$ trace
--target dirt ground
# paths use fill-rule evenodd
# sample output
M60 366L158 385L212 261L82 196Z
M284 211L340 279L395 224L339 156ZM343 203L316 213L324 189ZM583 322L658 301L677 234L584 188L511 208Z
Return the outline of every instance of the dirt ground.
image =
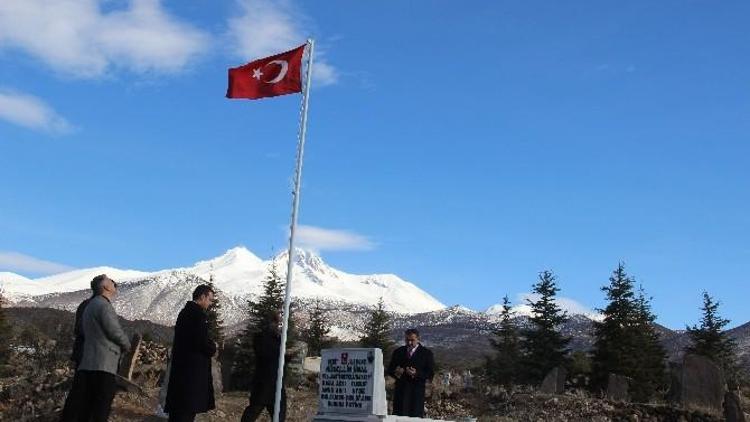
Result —
M113 422L136 421L163 422L167 420L154 415L157 403L156 395L159 391L149 392L152 397L145 398L131 394L118 394L113 405L113 411L109 419ZM244 410L248 403L248 395L244 392L231 392L220 395L216 401L217 408L210 412L196 416L196 422L233 421L239 421ZM317 411L316 396L314 391L304 390L288 390L287 421L310 421ZM270 417L265 411L258 420L262 422L270 422Z

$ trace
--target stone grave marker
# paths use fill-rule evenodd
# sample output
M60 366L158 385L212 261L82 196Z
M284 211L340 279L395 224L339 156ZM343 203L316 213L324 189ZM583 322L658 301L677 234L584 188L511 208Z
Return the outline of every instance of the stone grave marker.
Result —
M546 375L541 385L540 390L542 393L549 394L563 394L567 375L567 371L562 367L555 367Z
M380 421L387 415L387 406L385 392L385 383L382 351L377 348L347 348L345 349L324 349L321 354L319 397L318 415L313 420L318 421Z

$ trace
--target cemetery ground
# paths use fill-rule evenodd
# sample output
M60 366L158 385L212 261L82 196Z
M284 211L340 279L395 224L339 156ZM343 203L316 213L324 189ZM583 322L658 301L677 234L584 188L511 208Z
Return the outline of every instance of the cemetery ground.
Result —
M563 394L543 394L537 390L523 389L510 393L484 384L481 378L475 377L468 389L460 371L454 371L450 383L439 381L447 378L440 374L428 392L427 417L436 419L457 420L476 418L480 421L682 421L720 421L725 419L719 415L681 409L665 403L641 404L613 401L595 397L581 390L567 389ZM0 380L0 421L56 421L65 396L70 386L72 373L63 354L56 354L53 349L44 352L43 360L30 356L17 355ZM132 381L142 388L141 392L119 392L114 400L111 421L166 421L154 416L167 355L165 347L153 342L145 341L133 371ZM310 421L317 410L317 375L306 374L288 390L288 421ZM198 416L197 421L238 421L247 402L247 391L229 391L217 396L217 410ZM747 391L742 401L747 413ZM260 421L270 421L268 415L264 413Z

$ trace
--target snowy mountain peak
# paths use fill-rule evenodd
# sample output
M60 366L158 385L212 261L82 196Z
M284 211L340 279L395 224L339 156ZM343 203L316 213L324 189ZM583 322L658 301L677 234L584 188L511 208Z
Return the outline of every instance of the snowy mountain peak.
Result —
M477 312L467 307L462 305L456 304L446 309L454 312L466 314L477 314Z
M298 248L295 248L294 261L295 268L315 278L323 276L332 277L337 277L337 273L327 264L323 260L320 256L311 251ZM288 251L285 250L272 259L277 266L280 272L285 274L288 263Z
M254 267L260 265L263 261L243 246L237 246L226 251L223 255L209 260L196 263L195 267L207 265L216 268L214 269L229 266L245 266Z

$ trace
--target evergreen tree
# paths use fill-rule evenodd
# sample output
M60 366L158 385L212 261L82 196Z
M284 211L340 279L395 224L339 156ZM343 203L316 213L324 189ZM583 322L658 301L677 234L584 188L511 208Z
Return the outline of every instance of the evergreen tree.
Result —
M512 310L508 296L503 297L503 305L499 325L493 332L493 337L490 338L490 342L495 352L494 356L487 359L486 366L487 373L492 381L497 384L509 387L517 381L518 373L518 368L521 356L519 334L514 319L515 316Z
M634 400L646 401L652 398L665 381L665 354L654 326L655 315L651 312L650 303L642 289L637 297L634 290L634 280L625 273L624 264L620 263L609 278L610 285L602 287L608 301L606 308L598 310L604 315L603 321L594 323L595 342L592 354L594 385L602 389L606 384L609 373L627 376L633 379L630 391Z
M10 325L7 321L4 308L6 304L2 289L0 289L0 365L6 364L10 356L10 343L12 336L12 329Z
M263 283L263 292L256 300L248 299L248 317L245 328L237 339L235 350L235 358L232 369L232 383L235 388L242 389L249 388L254 366L253 338L256 333L260 332L273 313L281 313L284 300L284 288L285 284L282 280L274 262L271 266ZM294 331L291 316L289 321L287 346L294 335Z
M655 327L656 316L651 309L651 298L646 296L645 290L640 285L638 294L635 300L636 306L636 323L637 331L640 337L640 346L637 350L640 364L633 368L632 378L639 381L631 387L633 397L642 401L653 398L658 391L667 387L668 382L666 368L667 355L662 345L661 338Z
M718 313L719 302L714 300L705 290L703 296L702 317L700 325L688 326L687 331L692 343L685 348L686 352L704 356L710 358L722 368L730 383L734 384L738 381L736 375L738 371L736 356L736 342L724 333L724 328L730 321L721 317Z
M330 346L331 341L328 336L330 332L330 322L328 316L328 311L322 308L320 300L316 300L313 308L310 313L309 325L304 334L304 339L308 346L308 356L320 356L321 350Z
M209 337L219 345L220 349L223 348L224 338L225 340L224 331L224 322L221 316L222 305L221 303L219 290L215 286L214 282L213 265L212 267L207 284L215 294L214 295L214 300L210 307L207 309L209 328Z
M527 299L527 303L531 307L530 328L524 330L521 345L523 356L523 370L522 379L526 382L532 384L539 384L549 371L566 363L566 356L569 351L567 346L571 338L564 337L557 328L568 319L567 314L556 304L555 299L556 294L559 290L556 283L556 278L551 271L542 271L537 282L531 291L535 294L536 300Z
M394 343L390 337L391 321L390 317L384 308L384 303L381 297L376 308L372 310L365 325L363 335L359 340L361 347L370 348L380 348L385 356Z

